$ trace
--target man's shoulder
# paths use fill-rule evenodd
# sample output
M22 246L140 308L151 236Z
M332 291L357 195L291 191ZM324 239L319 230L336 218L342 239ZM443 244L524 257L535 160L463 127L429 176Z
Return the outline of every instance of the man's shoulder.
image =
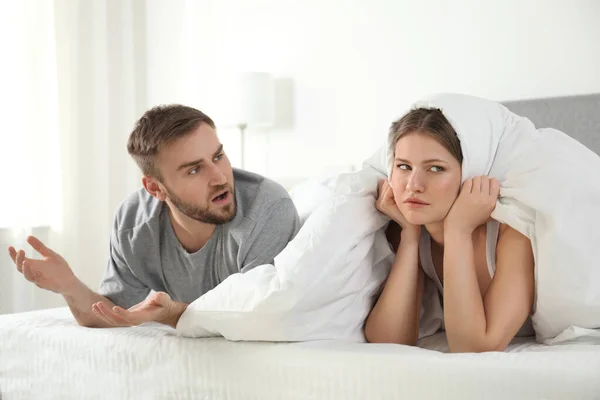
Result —
M249 171L234 169L234 178L236 187L240 192L241 195L249 199L257 199L276 202L282 199L291 199L289 192L279 183L269 178Z
M244 216L249 219L259 218L267 212L269 208L279 203L289 203L291 208L293 205L289 192L279 183L269 178L249 171L234 169L234 176L236 191L238 194Z
M135 229L149 224L158 223L160 214L164 204L149 193L142 187L128 195L119 205L116 212L114 224L114 229L118 232L122 232Z

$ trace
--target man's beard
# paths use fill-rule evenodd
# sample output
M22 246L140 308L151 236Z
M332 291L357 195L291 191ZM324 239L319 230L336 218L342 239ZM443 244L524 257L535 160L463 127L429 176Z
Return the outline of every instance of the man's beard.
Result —
M195 204L186 203L181 199L166 188L168 197L176 208L185 215L190 218L204 223L216 225L226 224L235 218L237 211L237 207L235 194L232 188L228 183L217 188L208 199L206 207L201 207ZM228 190L232 200L226 205L221 207L220 212L213 212L209 209L216 194L224 190Z

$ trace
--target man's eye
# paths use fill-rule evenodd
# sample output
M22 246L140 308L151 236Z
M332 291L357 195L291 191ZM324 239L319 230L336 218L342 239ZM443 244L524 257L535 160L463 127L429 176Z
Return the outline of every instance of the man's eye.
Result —
M444 168L439 166L432 166L431 169L433 172L440 172L444 171Z
M219 161L220 159L224 157L224 154L222 153L218 155L214 158L215 161Z
M198 173L199 169L199 167L197 167L193 168L192 170L190 170L188 174L190 175L194 175Z

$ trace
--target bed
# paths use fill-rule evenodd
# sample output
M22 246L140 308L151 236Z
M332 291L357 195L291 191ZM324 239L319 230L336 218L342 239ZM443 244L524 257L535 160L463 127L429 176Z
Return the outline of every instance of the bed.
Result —
M233 342L219 338L193 339L180 337L173 329L153 323L134 328L90 329L77 326L67 307L0 316L0 396L1 400L20 399L348 399L464 399L468 398L505 399L600 399L600 345L592 341L546 346L538 344L531 338L516 338L505 351L482 354L448 354L445 336L441 333L421 340L417 348L403 346L322 341L299 343ZM565 131L600 154L600 94L504 103L514 112L529 117L538 127L551 126Z

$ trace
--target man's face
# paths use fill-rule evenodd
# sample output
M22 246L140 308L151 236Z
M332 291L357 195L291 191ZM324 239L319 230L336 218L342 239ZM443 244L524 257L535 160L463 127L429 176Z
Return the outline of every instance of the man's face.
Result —
M162 175L162 182L159 184L167 195L166 201L173 208L177 209L188 217L204 223L217 225L226 223L232 220L236 215L237 207L235 199L233 173L231 165L215 132L208 124L202 123L198 128L186 135L170 143L159 151L155 161Z

